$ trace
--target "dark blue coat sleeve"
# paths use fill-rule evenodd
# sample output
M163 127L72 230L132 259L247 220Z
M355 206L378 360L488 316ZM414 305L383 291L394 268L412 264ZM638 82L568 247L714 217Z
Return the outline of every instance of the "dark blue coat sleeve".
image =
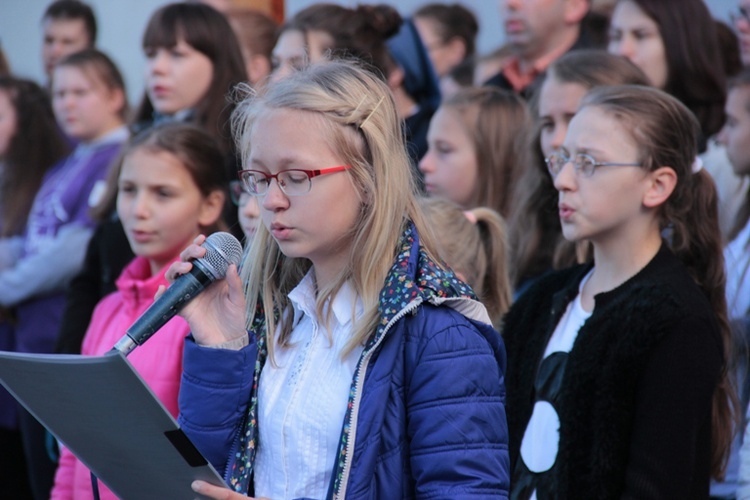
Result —
M408 383L408 430L410 445L412 473L415 479L417 496L435 498L507 498L510 479L504 380L505 352L500 335L490 328L479 327L454 311L426 306L426 312L436 312L436 321L428 320L424 323L424 330L407 360L413 367Z
M179 396L179 425L204 456L216 469L220 474L224 474L230 454L231 447L246 414L252 386L253 372L257 354L256 344L251 340L250 345L238 351L200 347L194 341L191 336L187 338L183 358L183 371Z

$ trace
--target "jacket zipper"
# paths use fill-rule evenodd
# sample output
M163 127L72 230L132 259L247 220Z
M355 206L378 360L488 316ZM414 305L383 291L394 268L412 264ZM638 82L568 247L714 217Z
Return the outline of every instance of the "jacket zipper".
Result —
M226 485L229 485L231 468L230 467L232 460L231 458L235 456L239 451L239 443L241 434L246 425L246 418L243 418L235 433L235 434L230 451L231 452L224 468L224 473L223 475Z
M418 297L408 304L393 317L386 326L378 341L370 348L364 356L362 363L362 370L356 383L352 410L349 423L349 440L347 444L347 451L343 470L342 479L339 484L339 489L333 495L334 500L344 499L355 445L356 437L356 429L361 393L369 362L370 357L375 350L385 338L387 333L394 324L403 317L417 308L423 301L422 297Z

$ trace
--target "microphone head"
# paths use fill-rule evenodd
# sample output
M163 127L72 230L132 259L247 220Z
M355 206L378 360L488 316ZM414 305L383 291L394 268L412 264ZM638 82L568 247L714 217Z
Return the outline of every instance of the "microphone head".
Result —
M200 263L200 267L212 275L214 279L223 279L226 275L227 270L230 264L239 265L242 257L242 247L239 241L232 235L226 232L217 232L208 236L202 246L206 248L207 252L203 258L197 260L195 264Z

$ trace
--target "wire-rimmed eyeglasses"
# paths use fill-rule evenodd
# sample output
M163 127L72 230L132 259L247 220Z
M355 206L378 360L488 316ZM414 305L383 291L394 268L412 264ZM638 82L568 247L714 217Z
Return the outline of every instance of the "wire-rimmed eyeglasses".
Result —
M312 184L311 178L319 176L344 171L352 167L348 165L316 170L290 169L280 171L275 174L270 174L262 171L254 170L241 170L238 175L248 193L257 196L264 196L268 191L272 179L276 179L281 190L288 196L296 196L303 195L309 192Z
M643 166L639 163L603 162L598 162L591 155L584 153L577 154L573 157L568 157L562 152L557 152L551 153L545 161L549 172L554 179L568 162L572 163L576 172L584 177L591 177L594 173L597 167L610 166L625 166L638 167Z

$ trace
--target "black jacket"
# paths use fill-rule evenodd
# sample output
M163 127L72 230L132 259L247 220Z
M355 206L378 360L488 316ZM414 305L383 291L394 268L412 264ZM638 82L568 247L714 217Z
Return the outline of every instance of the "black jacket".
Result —
M585 499L632 498L708 498L711 459L711 405L724 360L718 323L707 299L666 244L643 270L614 290L596 296L594 312L580 330L568 358L557 405L560 422L560 443L554 473L547 474L538 490L538 498ZM547 342L570 301L578 294L578 286L590 264L548 274L522 295L506 316L503 331L508 354L507 403L511 468L515 470L521 440L535 403L534 382Z

